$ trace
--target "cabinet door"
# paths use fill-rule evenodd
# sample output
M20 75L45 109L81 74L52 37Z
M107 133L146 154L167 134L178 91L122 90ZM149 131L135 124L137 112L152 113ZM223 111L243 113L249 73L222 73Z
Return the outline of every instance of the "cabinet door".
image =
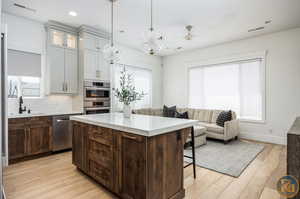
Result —
M99 79L104 80L110 81L110 74L111 66L105 59L104 61L103 49L109 42L108 40L100 38L99 41L100 45L100 49L101 49L98 54L98 61Z
M9 159L11 160L13 159L25 157L27 152L26 151L26 130L25 126L21 125L22 126L17 126L9 125L8 134L8 145Z
M134 135L121 132L118 132L117 149L118 147L118 165L119 167L117 172L119 188L118 191L121 196L125 198L132 199L137 199L146 198L146 149L145 138L141 136Z
M88 34L85 34L84 37L84 48L87 49L95 51L99 51L100 50L99 41L98 37Z
M65 91L64 87L65 71L65 49L57 47L51 46L48 49L48 65L50 74L50 84L49 82L50 92L53 93L64 93Z
M80 123L74 122L72 126L73 127L72 130L73 133L72 138L72 160L73 164L77 166L78 168L87 173L89 173L88 166L88 141L88 131L89 127L86 125Z
M85 79L96 79L96 72L98 69L98 52L96 51L85 49L84 52L84 69L85 67L84 74Z
M43 125L29 125L28 131L27 142L27 149L28 155L35 155L52 151L52 127L49 125L45 125L47 124Z
M77 50L67 49L65 49L65 75L66 89L67 93L72 94L76 94L78 91L78 65Z

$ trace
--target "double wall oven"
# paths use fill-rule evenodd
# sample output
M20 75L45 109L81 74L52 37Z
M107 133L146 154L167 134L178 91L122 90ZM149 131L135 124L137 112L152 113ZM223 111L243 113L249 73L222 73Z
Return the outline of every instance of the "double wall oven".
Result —
M110 112L111 104L111 89L110 82L102 81L96 81L86 80L84 83L84 108L85 114L91 114L108 113Z

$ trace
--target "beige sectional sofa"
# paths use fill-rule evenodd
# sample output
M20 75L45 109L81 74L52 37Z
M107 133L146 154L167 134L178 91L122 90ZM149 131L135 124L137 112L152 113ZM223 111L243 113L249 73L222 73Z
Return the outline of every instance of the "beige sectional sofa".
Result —
M177 111L182 113L183 112L188 111L189 119L199 120L199 125L194 126L194 130L195 136L199 136L197 134L202 132L197 132L197 128L201 127L206 127L207 131L206 130L207 137L222 140L225 142L238 137L239 133L239 120L237 120L236 113L232 111L232 120L227 122L225 122L224 127L218 126L216 123L218 116L222 111L223 110L212 110L198 109L182 108L178 108ZM163 116L163 109L153 109L150 108L146 109L140 109L132 111L136 114L151 115L159 116Z

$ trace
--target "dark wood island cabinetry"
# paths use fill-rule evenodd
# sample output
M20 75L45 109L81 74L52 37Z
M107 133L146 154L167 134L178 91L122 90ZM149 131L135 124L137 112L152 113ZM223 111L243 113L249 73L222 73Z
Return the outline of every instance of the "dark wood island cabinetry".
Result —
M184 198L185 192L183 185L183 147L185 140L191 129L190 127L176 130L150 137L104 127L84 123L77 121L73 121L73 162L79 169L112 192L124 199L180 199Z

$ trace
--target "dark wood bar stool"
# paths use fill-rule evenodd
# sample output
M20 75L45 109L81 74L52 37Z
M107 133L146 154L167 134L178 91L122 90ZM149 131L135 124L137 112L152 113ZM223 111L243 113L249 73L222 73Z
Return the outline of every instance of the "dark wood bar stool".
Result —
M186 142L184 146L184 149L186 149L190 147L192 147L192 156L184 155L185 158L192 159L192 163L189 163L183 167L185 168L189 166L193 165L193 171L194 179L196 179L196 169L195 154L195 147L194 132L194 128L192 128L191 133L191 139Z

